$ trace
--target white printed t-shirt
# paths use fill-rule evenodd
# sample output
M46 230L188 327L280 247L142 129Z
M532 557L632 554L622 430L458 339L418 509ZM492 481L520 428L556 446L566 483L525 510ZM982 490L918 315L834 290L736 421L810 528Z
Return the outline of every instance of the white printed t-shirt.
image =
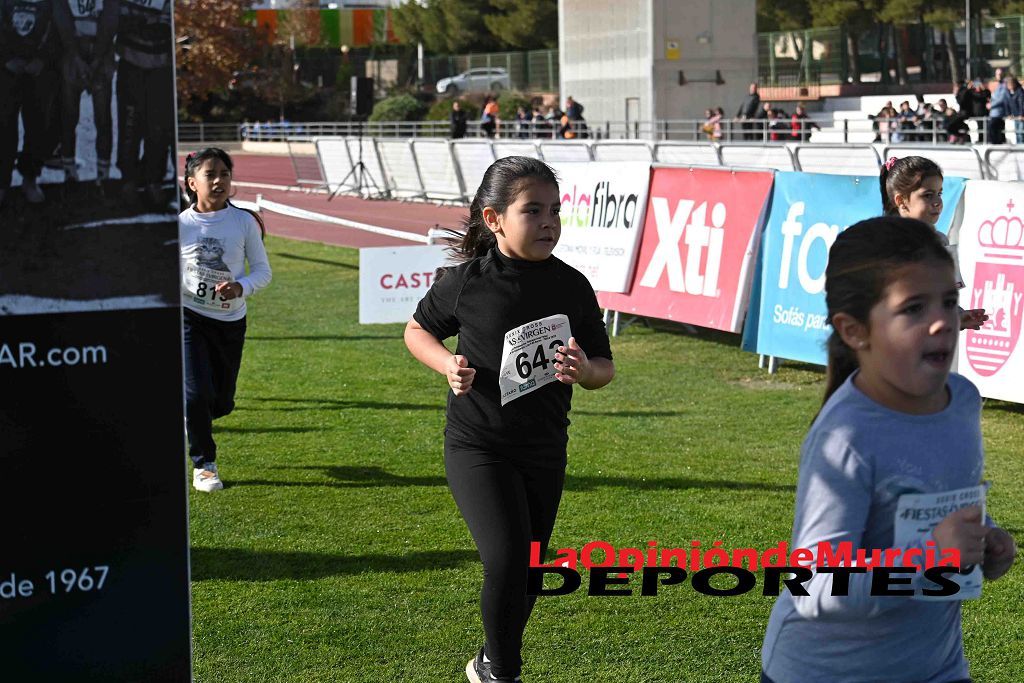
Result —
M253 214L228 204L225 209L214 212L197 212L193 206L179 214L179 236L181 267L181 289L183 306L197 313L213 318L226 321L241 320L246 314L245 298L269 284L272 274L261 236L261 230ZM214 291L215 284L225 281L236 281L242 285L243 296L229 301L222 300ZM244 272L247 260L250 273Z

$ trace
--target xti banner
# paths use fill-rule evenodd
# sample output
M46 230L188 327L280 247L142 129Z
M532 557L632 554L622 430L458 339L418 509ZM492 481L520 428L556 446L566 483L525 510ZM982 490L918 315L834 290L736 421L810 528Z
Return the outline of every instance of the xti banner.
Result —
M769 216L762 239L758 266L759 272L750 307L751 314L744 332L743 348L762 354L823 365L827 363L825 343L832 328L828 325L824 291L828 251L839 233L851 224L881 214L881 203L878 178L785 172L776 174ZM943 193L945 205L937 227L942 233L947 233L963 192L965 180L948 177L944 179Z
M760 219L772 185L772 172L741 172L679 168L655 168L652 177L650 195L636 271L629 294L600 293L600 304L610 309L640 315L683 322L731 332L739 331L746 305Z

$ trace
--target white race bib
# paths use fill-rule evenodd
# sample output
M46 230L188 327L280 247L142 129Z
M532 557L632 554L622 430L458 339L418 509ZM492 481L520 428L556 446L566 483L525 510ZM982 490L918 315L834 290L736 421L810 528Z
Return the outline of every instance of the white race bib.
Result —
M183 270L182 292L185 300L196 306L213 311L226 312L237 310L241 305L243 298L239 297L227 300L216 292L215 285L232 279L230 272L215 270L192 263L186 263Z
M904 494L899 497L895 517L893 547L924 546L933 529L950 513L964 507L979 506L984 520L986 485L980 485L966 488L936 493ZM980 597L982 589L982 567L976 564L971 572L947 574L946 578L954 581L961 586L958 593L948 596L929 596L917 592L912 598L916 600L941 601L974 599Z
M522 325L505 333L503 346L501 368L499 374L499 385L502 406L543 386L557 381L554 356L559 346L567 345L571 332L568 318L563 314L557 314Z

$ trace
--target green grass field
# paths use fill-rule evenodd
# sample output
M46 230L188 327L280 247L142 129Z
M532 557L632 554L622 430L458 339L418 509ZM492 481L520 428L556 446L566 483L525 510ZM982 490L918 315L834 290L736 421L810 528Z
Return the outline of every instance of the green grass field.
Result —
M356 250L269 238L274 283L250 303L249 330L235 413L217 422L218 460L227 488L215 494L191 493L190 506L196 680L209 683L272 681L461 681L465 663L483 641L477 601L482 569L470 536L445 485L442 457L445 383L405 352L401 325L359 326ZM571 415L568 478L551 547L579 547L590 539L643 548L649 539L673 548L722 539L727 547L767 548L790 536L800 442L819 404L823 373L810 366L784 366L774 377L757 369L757 357L740 351L733 335L704 333L699 337L634 324L612 343L619 375L609 387L595 392L577 390ZM759 651L772 601L757 590L737 598L701 596L688 583L663 589L657 597L640 597L638 576L633 597L588 597L584 588L569 596L541 598L524 638L525 681L687 682L756 681L759 669ZM1024 681L1024 573L1019 562L1005 579L986 585L983 598L965 605L966 652L978 683ZM1024 408L989 400L983 418L992 515L1020 540L1024 535Z

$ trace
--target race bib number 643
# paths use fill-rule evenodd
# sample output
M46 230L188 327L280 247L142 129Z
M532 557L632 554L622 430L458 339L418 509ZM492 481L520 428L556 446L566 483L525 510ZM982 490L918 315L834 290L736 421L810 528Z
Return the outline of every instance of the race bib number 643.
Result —
M556 381L555 356L559 346L565 346L571 335L569 320L564 314L558 314L524 324L505 333L503 345L501 367L499 374L499 385L502 406L547 384Z

